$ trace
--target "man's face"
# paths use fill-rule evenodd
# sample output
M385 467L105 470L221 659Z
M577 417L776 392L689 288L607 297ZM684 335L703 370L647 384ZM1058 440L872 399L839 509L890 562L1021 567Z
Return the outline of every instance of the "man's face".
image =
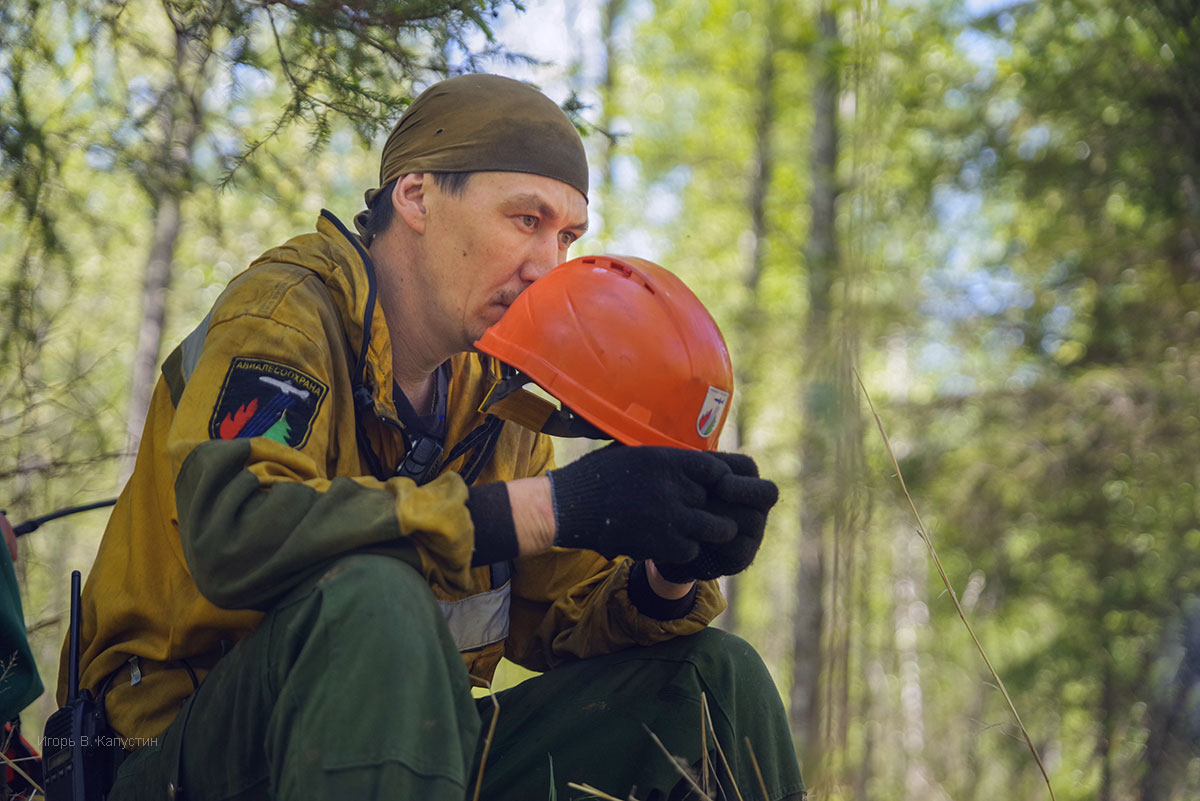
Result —
M472 175L461 195L444 192L427 174L424 183L425 228L423 233L425 268L416 280L426 283L424 296L431 301L429 320L443 343L459 350L469 350L487 327L497 322L521 291L567 258L568 249L587 228L587 203L581 192L563 182L539 175L505 172L480 172Z

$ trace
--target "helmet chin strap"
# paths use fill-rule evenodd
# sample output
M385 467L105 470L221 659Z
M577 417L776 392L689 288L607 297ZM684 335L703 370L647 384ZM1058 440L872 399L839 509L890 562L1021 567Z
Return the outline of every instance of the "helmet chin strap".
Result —
M541 432L552 436L610 440L614 438L565 406L554 412L543 426Z
M478 410L536 431L558 437L602 439L608 440L614 438L565 406L559 407L523 388L532 378L505 365L504 373L495 381Z

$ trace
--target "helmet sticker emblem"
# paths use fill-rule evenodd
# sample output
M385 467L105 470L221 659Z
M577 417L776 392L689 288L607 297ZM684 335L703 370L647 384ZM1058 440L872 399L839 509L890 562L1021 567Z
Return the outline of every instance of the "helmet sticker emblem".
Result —
M729 392L710 385L697 418L696 429L701 437L707 437L712 433L723 414L724 406L729 398Z

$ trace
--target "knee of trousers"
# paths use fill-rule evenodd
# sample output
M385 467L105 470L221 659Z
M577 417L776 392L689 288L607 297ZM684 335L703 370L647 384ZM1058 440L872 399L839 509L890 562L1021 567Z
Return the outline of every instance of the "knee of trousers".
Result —
M787 716L782 699L770 674L757 651L743 639L715 628L708 628L692 636L677 638L678 646L686 649L685 659L694 666L701 687L707 694L712 724L719 740L724 743L732 774L742 786L757 786L753 777L760 767L766 784L771 789L767 797L802 797L803 783L796 758ZM755 769L748 760L748 751L741 746L746 739L760 765Z
M306 592L268 614L273 633L265 645L273 651L264 658L271 664L270 677L281 703L312 712L322 719L310 721L314 726L334 727L330 720L350 715L344 727L393 728L396 709L417 720L428 718L453 722L453 731L479 725L470 695L468 673L425 577L408 563L383 555L354 554L335 561L311 582ZM385 748L387 738L372 736L373 747ZM461 705L470 715L455 711Z
M448 657L458 661L457 652L438 605L424 577L408 563L388 556L372 554L354 554L337 559L313 580L305 592L286 601L275 611L285 616L292 634L304 637L321 630L344 644L360 643L362 648L377 651L398 647L409 653L442 651Z
M421 606L435 612L437 607L427 582L417 569L401 559L379 554L348 554L332 561L313 581L313 589L326 596L333 594L344 596L353 602L371 606L385 607L396 600L404 606Z
M733 634L714 628L707 628L696 634L675 639L670 644L685 651L687 660L694 665L702 681L723 706L737 706L746 709L780 707L781 701L777 689L760 655L748 642Z
M461 787L479 726L465 668L426 580L411 565L388 556L354 554L333 561L269 611L258 629L221 661L198 690L187 717L173 725L183 740L183 780L192 798L256 798L246 787L273 787L280 798L341 798L343 780L382 781L402 765L413 775L448 776ZM396 791L390 797L434 797ZM355 792L353 797L381 797Z

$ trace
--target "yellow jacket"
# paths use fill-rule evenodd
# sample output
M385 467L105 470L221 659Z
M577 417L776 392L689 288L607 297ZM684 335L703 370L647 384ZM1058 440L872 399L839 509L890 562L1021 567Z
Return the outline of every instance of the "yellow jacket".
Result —
M152 399L133 473L113 512L82 596L81 685L97 692L108 679L107 709L111 726L128 738L152 738L166 728L193 687L232 644L248 635L279 598L340 553L368 549L406 559L421 570L442 606L471 674L490 679L502 655L533 670L700 630L725 606L714 582L702 583L692 610L679 620L659 621L639 613L627 596L631 559L607 560L592 552L559 549L513 562L511 581L493 580L492 567L470 567L474 537L462 472L474 449L445 465L438 477L419 487L409 478L372 478L365 443L384 466L399 464L405 448L394 406L390 336L374 294L373 268L359 241L325 211L312 232L264 254L229 284L203 323L166 359ZM490 367L478 353L453 357L446 416L445 454L487 418L477 410L491 383ZM544 436L507 422L476 484L538 475L553 467L552 443ZM352 376L360 365L363 386L361 428L356 422ZM65 699L66 658L59 676L59 702Z

